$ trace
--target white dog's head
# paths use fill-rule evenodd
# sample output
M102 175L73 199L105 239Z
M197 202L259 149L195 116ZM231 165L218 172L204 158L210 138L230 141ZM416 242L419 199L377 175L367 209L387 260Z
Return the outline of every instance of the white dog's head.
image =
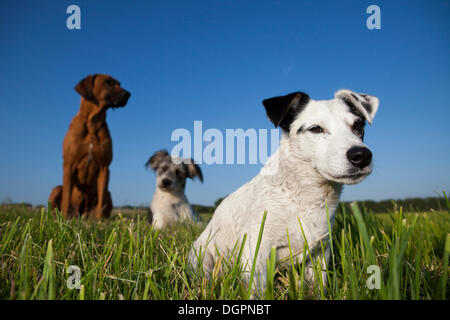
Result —
M349 90L341 90L335 93L335 99L318 101L310 99L307 94L299 92L292 93L285 96L274 97L263 101L269 119L277 126L281 127L283 131L288 137L290 156L306 161L311 162L312 167L321 175L328 180L344 184L357 184L372 172L372 153L363 142L365 121L371 124L379 105L378 98L366 94L356 93Z

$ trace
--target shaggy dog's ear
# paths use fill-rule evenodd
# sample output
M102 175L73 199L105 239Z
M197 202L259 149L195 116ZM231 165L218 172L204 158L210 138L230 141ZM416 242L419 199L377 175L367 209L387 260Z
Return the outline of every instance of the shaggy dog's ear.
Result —
M376 113L379 105L379 100L377 97L366 94L360 93L356 93L350 90L343 89L336 92L335 94L335 98L342 99L352 110L357 112L360 114L371 124Z
M266 110L268 118L274 123L275 127L280 127L284 130L288 132L290 130L290 126L294 120L296 116L300 113L309 101L310 99L308 95L304 93L300 92L296 92L283 96L279 96L263 100L263 104Z
M90 75L81 80L75 87L75 89L80 95L86 99L95 103L97 103L97 101L93 93L94 83L95 85L95 79L97 75L98 74L93 74L95 75Z
M196 177L198 177L201 182L203 182L203 177L202 172L200 168L197 164L195 164L193 159L186 159L182 161L185 165L187 169L186 171L187 173L187 177L193 179Z
M145 166L150 168L154 170L156 170L160 164L169 154L167 151L168 150L162 150L155 152L149 159L146 163Z

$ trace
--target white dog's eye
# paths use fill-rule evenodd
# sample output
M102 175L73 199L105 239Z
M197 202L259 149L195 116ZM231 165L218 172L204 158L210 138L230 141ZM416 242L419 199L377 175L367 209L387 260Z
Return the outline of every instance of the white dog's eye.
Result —
M307 130L314 133L322 133L324 132L323 128L317 125L311 127Z
M356 120L352 127L352 131L353 131L359 135L363 135L364 133L364 125L365 125L364 121L360 120Z

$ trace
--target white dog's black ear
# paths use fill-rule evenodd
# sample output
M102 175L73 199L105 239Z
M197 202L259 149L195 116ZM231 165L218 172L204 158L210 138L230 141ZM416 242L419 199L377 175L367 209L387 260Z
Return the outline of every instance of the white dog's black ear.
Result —
M284 130L288 132L292 123L297 115L300 113L309 101L310 99L308 95L304 93L300 92L296 92L283 96L279 96L263 100L263 104L266 110L268 118L274 123L275 127L280 127Z
M371 124L376 113L379 105L379 100L377 97L365 94L360 93L356 93L350 90L343 89L336 92L335 94L335 98L342 99L353 111L357 111L359 113Z
M166 151L168 150L161 150L156 152L149 158L150 159L146 162L145 166L150 168L154 170L156 170L161 162L170 154Z
M187 177L193 179L196 177L198 177L201 182L203 182L203 177L202 172L200 168L197 164L195 164L193 159L184 159L183 162L184 163L186 167Z

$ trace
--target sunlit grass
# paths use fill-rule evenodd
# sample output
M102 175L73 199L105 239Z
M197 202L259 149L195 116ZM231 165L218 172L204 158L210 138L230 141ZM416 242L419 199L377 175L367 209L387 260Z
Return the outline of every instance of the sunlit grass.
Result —
M144 212L114 215L111 219L99 222L87 221L83 219L64 220L60 214L53 215L45 209L32 211L13 208L0 211L0 298L5 299L245 299L253 297L251 288L243 282L242 268L224 257L218 261L210 281L201 273L192 273L187 266L187 256L193 241L198 237L206 224L181 224L160 232L152 229L147 220ZM310 256L309 245L299 253L293 253L288 259L288 268L279 269L275 262L275 252L268 259L267 289L262 298L271 299L448 299L448 261L450 250L450 211L405 213L399 207L391 214L369 214L354 204L350 212L343 209L336 216L336 223L331 231L332 251L327 272L328 283L324 288L320 282L311 285L303 281L307 261ZM69 265L77 265L81 270L81 289L69 289L66 284L66 271ZM381 285L379 290L367 288L366 283L369 276L367 270L370 265L378 265L381 271ZM321 265L315 261L312 265L317 276L321 276ZM330 240L326 238L316 248L324 248ZM264 222L259 235L264 236ZM242 244L236 244L236 252L240 250Z

